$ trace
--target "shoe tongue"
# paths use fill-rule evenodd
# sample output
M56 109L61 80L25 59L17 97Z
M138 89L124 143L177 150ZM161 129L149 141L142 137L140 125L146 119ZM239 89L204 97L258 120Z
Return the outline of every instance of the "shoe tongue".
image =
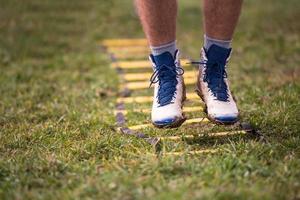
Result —
M164 65L169 66L174 66L174 59L170 52L165 52L161 54L156 56L151 55L152 59L154 62L156 66L156 68L159 68Z
M208 50L206 53L206 54L208 61L211 61L218 62L225 65L226 63L226 61L230 54L231 50L231 48L229 49L221 47L216 45L212 45Z

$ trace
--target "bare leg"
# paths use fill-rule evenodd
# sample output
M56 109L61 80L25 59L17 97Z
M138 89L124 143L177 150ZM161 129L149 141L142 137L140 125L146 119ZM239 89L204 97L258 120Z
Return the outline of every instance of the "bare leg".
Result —
M137 9L139 14L142 25L147 38L151 46L159 46L176 40L176 27L177 5L177 0L135 0Z
M226 70L227 61L231 51L230 44L241 10L242 0L204 0L204 23L205 35L204 48L201 52L202 56L201 57L205 64L200 64L199 68L198 87L201 94L206 105L208 117L215 122L225 124L233 124L238 121L239 112L236 104L233 98L229 88Z
M150 44L151 54L149 57L153 64L154 72L149 82L154 85L154 95L151 116L152 123L156 126L161 128L174 127L180 126L185 120L182 109L182 103L185 95L184 91L182 74L183 70L179 63L179 55L176 49L176 28L177 6L177 0L135 0L136 5L144 31Z
M231 40L236 26L237 24L241 9L242 3L243 0L204 0L204 27L205 33L208 37L220 40Z

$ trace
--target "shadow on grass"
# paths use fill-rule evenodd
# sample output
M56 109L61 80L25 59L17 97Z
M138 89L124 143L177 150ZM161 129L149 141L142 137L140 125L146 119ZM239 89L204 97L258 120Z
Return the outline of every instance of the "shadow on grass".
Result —
M151 140L157 142L151 144L153 145L157 154L159 154L165 149L168 144L174 143L175 145L183 142L190 146L198 147L200 146L202 150L205 149L217 149L222 146L227 144L231 144L241 142L241 141L245 143L251 141L255 141L260 142L265 144L266 140L259 130L254 129L250 124L246 123L242 123L238 125L241 128L239 129L231 130L221 132L205 133L186 135L185 134L178 136L164 137L156 139ZM192 126L188 128L196 128ZM232 126L232 127L236 126L237 125Z

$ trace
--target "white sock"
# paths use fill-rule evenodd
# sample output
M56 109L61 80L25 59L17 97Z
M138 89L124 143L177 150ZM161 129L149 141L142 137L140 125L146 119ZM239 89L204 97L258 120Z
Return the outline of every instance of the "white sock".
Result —
M231 48L231 46L232 40L222 40L211 38L205 35L204 36L204 48L207 50L214 44L220 47L227 48L227 49Z
M174 41L172 42L158 46L150 46L151 51L154 57L155 56L159 55L165 52L170 52L172 56L174 56L176 49L177 51L176 41Z

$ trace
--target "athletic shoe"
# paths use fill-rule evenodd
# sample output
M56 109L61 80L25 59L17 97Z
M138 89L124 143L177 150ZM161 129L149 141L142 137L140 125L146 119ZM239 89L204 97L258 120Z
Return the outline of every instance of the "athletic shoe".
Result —
M183 102L185 99L185 93L183 77L182 76L184 72L180 65L179 56L179 51L177 50L174 57L168 52L166 52L156 56L150 55L149 59L152 63L154 71L151 77L150 82L150 87L153 83L154 87L154 94L152 110L151 114L152 122L155 126L161 128L165 128L178 127L184 122L185 118L183 115L182 108Z
M237 106L230 91L228 82L227 77L226 69L226 65L230 57L231 49L222 48L216 45L212 45L207 51L203 48L201 52L201 60L199 63L198 61L199 67L198 83L197 85L198 93L206 105L208 117L213 121L224 124L232 124L238 121L238 115L239 115Z

